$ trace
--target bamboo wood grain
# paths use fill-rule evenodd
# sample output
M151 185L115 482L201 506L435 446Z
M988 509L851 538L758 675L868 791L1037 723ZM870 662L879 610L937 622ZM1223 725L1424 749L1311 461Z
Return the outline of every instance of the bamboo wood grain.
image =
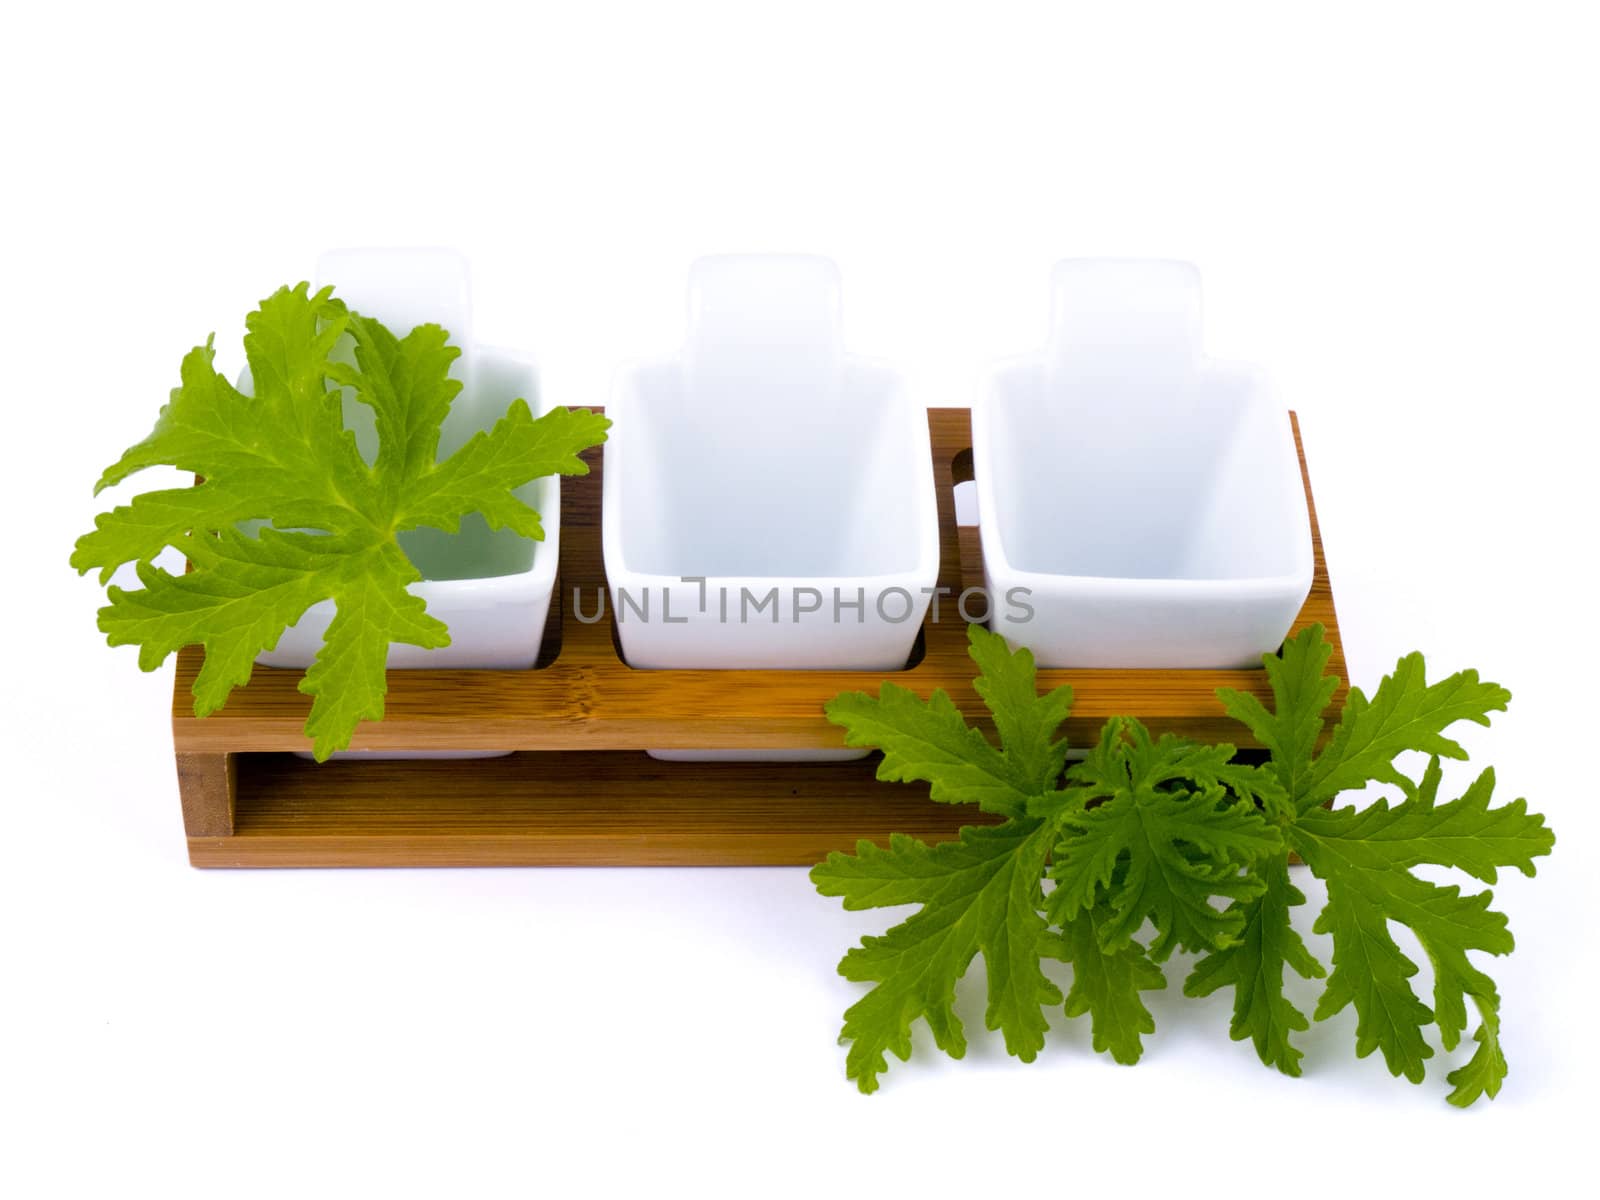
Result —
M237 790L237 756L233 754L199 754L177 753L176 758L177 773L185 829L188 836L230 836L234 827L234 803Z
M631 670L618 656L611 619L591 624L578 620L571 596L579 588L588 614L605 586L600 540L601 457L598 448L584 454L592 473L563 483L560 577L539 667L528 671L391 671L384 721L359 728L351 748L539 751L480 761L313 764L274 752L306 748L302 727L310 700L295 689L302 672L259 667L223 710L203 720L193 717L189 691L202 658L197 647L179 653L172 724L191 858L197 865L799 864L896 830L943 841L982 815L928 802L925 788L876 784L870 762L823 767L762 764L661 764L635 752L643 748L822 748L842 745L841 731L826 721L821 706L840 691L875 687L884 672ZM1265 672L1233 670L1041 670L1041 687L1070 683L1077 697L1067 736L1086 744L1108 715L1134 714L1155 729L1248 745L1247 731L1226 717L1214 693L1220 685L1267 696ZM929 410L941 535L941 584L955 594L982 579L977 530L955 526L953 484L971 476L970 423L965 408ZM965 630L951 599L942 604L944 620L923 625L912 667L886 675L924 694L941 686L969 718L984 723L986 713L972 686ZM1334 647L1330 669L1345 677L1334 605L1313 506L1314 583L1295 628L1321 621ZM1295 423L1308 502L1312 495Z
M882 843L895 831L934 841L950 840L960 825L984 824L993 819L970 808L932 804L925 790L877 783L870 764L717 764L711 767L658 762L637 751L605 752L525 752L480 762L438 761L315 764L286 754L241 755L233 835L189 839L191 862L206 867L598 865L810 865L864 837Z

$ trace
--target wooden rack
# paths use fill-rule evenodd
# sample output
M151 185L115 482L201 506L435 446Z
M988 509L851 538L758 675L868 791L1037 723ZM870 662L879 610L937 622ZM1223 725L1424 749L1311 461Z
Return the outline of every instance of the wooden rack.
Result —
M606 586L601 551L601 453L586 452L591 474L563 481L559 579L539 665L525 671L391 670L384 721L359 728L352 750L513 750L510 756L464 760L307 761L289 752L307 747L301 730L311 701L297 690L301 672L257 667L251 683L208 719L193 717L190 689L203 657L197 646L180 652L172 710L178 781L191 862L202 867L589 865L808 865L863 838L883 842L896 831L938 842L988 818L970 807L933 804L925 787L876 783L873 760L832 764L667 763L650 759L643 748L838 748L843 732L824 718L823 703L843 690L874 689L882 672L634 670L620 660L611 621L583 624L564 600L580 589L588 604ZM1066 734L1078 745L1088 744L1109 715L1134 715L1155 729L1248 745L1248 733L1224 714L1214 689L1225 686L1267 697L1265 671L1255 670L1041 670L1040 687L1071 683L1076 699ZM982 582L978 529L955 524L954 486L972 475L968 410L929 411L941 539L941 587ZM924 695L939 687L975 722L986 718L966 652L966 628L945 601L942 621L925 623L911 667L886 675ZM1294 628L1321 622L1334 648L1329 670L1346 677L1332 596L1313 505L1314 582ZM1309 503L1312 497L1296 422L1295 436Z

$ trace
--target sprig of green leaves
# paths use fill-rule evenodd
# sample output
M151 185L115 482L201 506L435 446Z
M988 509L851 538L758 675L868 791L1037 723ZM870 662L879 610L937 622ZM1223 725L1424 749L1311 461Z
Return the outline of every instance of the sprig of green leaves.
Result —
M442 461L436 461L441 425L461 385L447 373L460 352L437 325L420 325L399 339L377 321L352 312L326 288L313 295L305 283L279 289L248 316L244 345L255 394L247 397L214 369L211 339L184 357L179 381L152 432L103 473L97 492L149 467L168 464L204 477L197 486L144 493L96 518L95 529L78 540L70 563L81 573L98 569L102 583L127 562L136 564L139 589L110 586L98 622L110 645L137 644L141 668L152 671L183 645L203 645L206 658L193 686L196 715L209 715L250 679L254 661L315 603L331 599L337 608L322 645L299 687L314 700L305 728L319 760L348 745L359 722L383 718L387 648L396 642L432 649L449 644L448 630L408 588L422 578L401 549L396 535L424 526L455 533L463 515L480 512L490 527L542 540L540 516L512 491L544 474L585 474L579 451L603 440L609 421L586 410L553 409L536 419L523 399L515 400L501 419ZM342 416L341 386L374 411L380 443L374 465L365 463ZM174 575L153 563L169 545L187 557L190 570ZM344 338L353 341L355 364L334 358ZM245 522L268 523L246 533Z
M922 1018L943 1050L960 1058L967 1042L953 1008L955 984L981 952L989 991L986 1022L1024 1062L1037 1056L1048 1028L1043 1009L1062 1003L1066 1016L1090 1015L1094 1048L1125 1064L1136 1062L1155 1023L1140 994L1166 985L1158 963L1179 947L1201 955L1183 990L1192 997L1234 987L1233 1038L1250 1038L1263 1062L1297 1076L1302 1055L1290 1039L1311 1023L1284 994L1285 973L1328 979L1315 1018L1356 1007L1358 1056L1381 1050L1392 1073L1420 1082L1429 1050L1421 1029L1436 1022L1448 1050L1467 1029L1467 1000L1479 1014L1476 1054L1449 1077L1457 1106L1497 1093L1507 1070L1499 1044L1499 998L1491 980L1468 959L1468 951L1508 954L1512 937L1486 891L1470 895L1420 879L1410 869L1424 863L1457 868L1489 884L1505 866L1534 874L1533 858L1551 852L1554 835L1522 800L1491 809L1493 773L1486 770L1459 799L1439 803L1440 757L1466 758L1445 730L1462 719L1483 723L1506 706L1510 694L1467 670L1428 686L1420 655L1407 656L1369 698L1353 688L1323 748L1327 711L1339 681L1323 673L1331 650L1317 625L1264 658L1275 703L1270 710L1253 696L1223 690L1224 705L1272 755L1263 766L1237 762L1234 747L1151 733L1134 719L1114 718L1082 760L1071 765L1059 729L1071 706L1070 688L1038 695L1033 657L974 625L969 646L999 743L970 726L942 690L925 700L890 682L878 694L844 693L827 707L849 745L881 747L880 780L926 782L935 801L973 804L1005 819L997 825L962 828L957 841L933 847L897 834L886 848L862 840L853 854L835 853L811 872L816 887L853 909L918 903L918 913L847 953L840 974L875 985L846 1013L847 1073L865 1093L876 1089L890 1052L909 1058L911 1023ZM1328 901L1314 928L1333 937L1331 976L1293 927L1290 910L1306 901L1289 877L1292 852L1328 885ZM1431 1006L1407 982L1418 970L1387 932L1390 921L1410 927L1432 963L1435 983ZM1399 787L1401 801L1330 809L1331 800L1374 783ZM1065 998L1041 969L1045 958L1071 963L1073 977ZM1394 764L1408 750L1431 755L1422 780L1412 782Z
M1507 955L1514 946L1505 915L1491 910L1492 895L1424 881L1410 870L1423 863L1455 868L1490 884L1506 866L1534 875L1533 858L1550 853L1555 839L1541 815L1529 813L1523 799L1492 810L1493 770L1485 770L1460 798L1439 805L1440 757L1466 760L1466 751L1444 732L1461 719L1488 725L1490 712L1506 710L1511 694L1468 669L1429 686L1421 654L1406 655L1369 698L1353 687L1324 750L1315 750L1324 717L1311 706L1332 691L1324 672L1330 651L1319 630L1304 631L1267 660L1275 707L1270 711L1251 695L1223 690L1225 708L1274 751L1271 763L1289 798L1284 851L1259 866L1270 882L1264 893L1234 906L1250 932L1246 951L1224 946L1199 961L1185 988L1190 996L1235 987L1232 1037L1252 1039L1263 1061L1298 1075L1300 1055L1288 1035L1308 1026L1304 1016L1283 995L1285 968L1319 979L1323 969L1290 926L1289 909L1306 901L1288 882L1288 853L1293 850L1327 886L1327 902L1313 928L1333 937L1333 971L1313 1015L1320 1021L1352 1005L1357 1013L1357 1055L1380 1050L1391 1072L1419 1083L1431 1053L1422 1028L1436 1022L1444 1048L1453 1050L1465 1029L1467 997L1480 1012L1479 1049L1469 1064L1450 1075L1452 1102L1463 1105L1498 1092L1507 1069L1498 1044L1498 995L1491 980L1468 961L1467 950ZM1418 997L1408 981L1419 971L1389 933L1390 922L1409 927L1431 961L1436 981L1432 1006ZM1345 792L1371 783L1393 784L1407 797L1394 807L1383 799L1362 809L1324 807ZM1416 783L1397 770L1395 759L1408 750L1430 755L1423 779Z

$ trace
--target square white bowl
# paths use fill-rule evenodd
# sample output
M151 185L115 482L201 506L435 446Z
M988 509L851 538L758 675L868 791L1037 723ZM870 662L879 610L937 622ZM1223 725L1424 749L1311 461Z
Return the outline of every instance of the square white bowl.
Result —
M813 413L798 413L778 424L755 416L736 423L723 422L693 407L676 364L663 363L625 371L608 412L614 423L604 451L603 538L610 599L625 658L634 668L750 668L895 670L904 667L930 600L938 569L937 522L925 410L911 404L895 376L881 367L849 362L842 371L851 413L846 431ZM762 603L776 589L776 602Z
M611 605L625 661L641 669L902 669L908 661L937 580L939 547L926 409L912 402L898 373L837 348L837 275L826 259L736 258L701 260L691 282L691 342L683 355L621 371L608 412L614 422L604 451L603 542ZM858 752L686 752L652 752L663 758L801 760L858 756Z
M991 595L991 627L1050 667L1223 668L1252 666L1280 645L1309 593L1313 570L1309 515L1290 420L1255 371L1206 359L1200 354L1198 275L1187 264L1091 259L1059 265L1050 348L992 371L973 413L974 460L986 586Z

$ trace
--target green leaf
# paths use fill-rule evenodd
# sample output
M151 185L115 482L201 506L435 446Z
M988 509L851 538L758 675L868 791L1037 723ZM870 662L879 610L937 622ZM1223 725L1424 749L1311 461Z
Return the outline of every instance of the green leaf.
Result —
M1391 1072L1419 1082L1432 1053L1422 1030L1436 1022L1445 1048L1455 1047L1466 1028L1468 998L1479 1011L1478 1053L1450 1077L1453 1104L1495 1095L1507 1069L1499 1048L1498 997L1491 979L1468 959L1469 952L1508 954L1514 945L1504 916L1490 908L1492 896L1425 881L1411 872L1421 864L1455 868L1491 884L1506 866L1533 875L1535 858L1551 851L1554 835L1522 800L1491 809L1494 773L1485 770L1460 798L1439 805L1440 757L1466 757L1445 731L1461 719L1487 725L1490 712L1505 710L1510 693L1466 670L1429 686L1420 654L1405 656L1369 698L1354 688L1324 750L1315 750L1337 680L1322 675L1330 652L1319 626L1286 641L1281 654L1265 656L1275 709L1238 692L1221 692L1225 706L1273 752L1271 768L1285 788L1287 804L1278 814L1287 844L1327 886L1328 897L1314 927L1333 939L1333 969L1314 1012L1319 1021L1349 1006L1357 1013L1357 1055L1381 1051ZM1238 942L1201 958L1185 987L1192 996L1234 986L1233 1036L1250 1036L1264 1062L1296 1075L1301 1057L1289 1035L1306 1028L1305 1016L1284 997L1285 970L1321 977L1322 969L1289 924L1289 911L1305 899L1288 881L1286 855L1255 864L1266 890L1236 906L1244 921ZM1430 1006L1409 983L1419 970L1391 935L1393 926L1408 927L1430 960L1435 982ZM1394 783L1406 794L1399 805L1382 799L1362 809L1322 807L1343 791L1364 788L1369 782ZM1408 750L1432 755L1421 783L1413 784L1393 762Z
M448 343L448 334L436 324L419 325L402 341L378 322L351 312L348 317L357 367L336 360L327 365L328 378L352 389L356 397L373 410L378 438L377 474L391 486L429 471L435 462L442 424L462 384L447 373L462 351Z
M70 563L81 572L97 568L104 583L122 563L145 563L193 530L224 529L251 518L261 519L264 497L273 503L272 521L280 528L342 530L370 523L379 499L352 436L328 423L339 415L323 401L305 402L315 413L302 417L288 410L285 395L268 391L259 403L244 396L214 370L210 339L184 357L181 385L161 412L154 430L101 476L98 491L150 466L167 465L208 477L200 487L149 492L97 517L95 531L79 539ZM262 305L268 313L296 303L311 308L334 327L343 327L343 306L295 293L294 301L281 301L282 292ZM269 379L286 368L260 367ZM258 345L251 363L263 357Z
M1407 786L1408 800L1394 807L1382 799L1362 809L1346 808L1331 812L1317 810L1300 827L1338 838L1366 869L1405 868L1425 863L1457 868L1486 883L1496 883L1499 869L1513 867L1529 878L1536 874L1534 858L1550 854L1554 837L1538 814L1529 815L1525 800L1519 799L1497 808L1490 808L1495 781L1493 768L1486 768L1458 799L1439 806L1436 800L1443 773L1438 758L1432 758L1418 787Z
M507 528L537 541L543 539L538 513L517 498L512 490L531 479L551 474L582 475L588 471L578 452L604 440L610 420L588 410L555 408L536 420L523 400L518 399L490 431L477 433L453 455L435 468L407 476L396 520L402 531L424 525L454 533L462 516L472 512L481 512L491 529Z
M1498 1007L1494 984L1466 957L1469 950L1504 955L1514 948L1506 917L1490 908L1490 892L1469 894L1417 878L1408 868L1423 863L1458 867L1491 882L1498 868L1515 867L1532 876L1534 857L1550 853L1554 839L1540 816L1528 813L1522 801L1490 810L1493 776L1488 770L1458 799L1437 806L1440 760L1433 758L1421 785L1399 806L1380 801L1364 809L1313 810L1301 816L1290 831L1291 844L1328 887L1328 900L1315 928L1333 935L1334 970L1316 1011L1319 1020L1353 1004L1357 1015L1357 1054L1363 1056L1380 1049L1391 1072L1420 1083L1431 1051L1422 1036L1423 1026L1437 1021L1445 1048L1455 1047L1466 1027L1466 998ZM1432 1008L1422 1002L1408 982L1418 969L1389 935L1391 923L1409 927L1431 961L1435 982Z
M1499 997L1492 991L1485 995L1473 995L1481 1020L1474 1036L1478 1048L1466 1064L1449 1074L1446 1080L1454 1087L1447 1100L1458 1107L1467 1107L1485 1094L1492 1100L1497 1096L1509 1069L1499 1043Z
M81 572L98 569L103 583L123 564L136 563L140 589L109 588L98 622L111 645L138 644L142 668L153 671L176 649L198 643L207 655L194 685L195 713L207 716L250 679L253 662L315 603L331 599L336 613L300 688L315 699L305 728L319 760L348 745L359 721L382 719L386 689L384 665L391 642L434 648L449 644L448 631L408 589L422 578L395 541L398 533L425 525L453 533L463 515L480 511L491 525L541 539L539 516L511 492L550 472L583 473L579 450L603 440L608 421L591 413L558 408L536 419L519 399L493 429L476 435L446 461L436 462L440 427L460 386L447 373L459 352L436 325L422 325L398 339L378 322L351 312L326 289L314 294L303 284L278 290L247 318L245 349L255 395L245 396L214 369L211 340L184 357L179 382L151 433L102 474L100 489L151 466L168 465L205 477L198 487L148 492L96 518L95 529L78 540L71 562ZM341 386L374 410L379 439L376 462L369 468L342 419ZM152 564L168 545L185 554L191 570L176 576ZM334 356L346 336L354 341L355 365ZM267 526L246 533L244 522Z
M933 800L945 803L972 803L986 811L1008 816L1024 815L1031 797L1054 784L1066 759L1067 744L1052 737L1071 707L1071 689L1062 687L1042 697L1036 693L1034 661L1029 651L1010 652L1002 637L974 625L969 628L969 653L982 670L975 686L993 714L1003 745L997 749L980 731L970 726L946 692L936 689L927 702L899 685L885 681L877 698L861 692L843 693L826 705L827 718L845 728L847 746L881 748L884 754L876 775L881 781L929 781Z
M897 684L884 682L877 698L861 692L843 693L826 704L827 719L845 728L847 746L882 748L883 757L877 769L878 780L894 782L930 781L932 799L942 803L970 803L992 813L1013 816L1023 813L1028 798L1009 762L979 731L970 727L945 691L936 689L927 701Z
M933 847L897 834L885 850L863 840L854 856L835 853L811 872L822 894L843 897L847 908L920 904L920 912L880 937L868 937L839 964L842 975L876 985L847 1012L841 1040L851 1042L846 1069L864 1092L874 1091L891 1051L904 1060L910 1053L910 1027L919 1017L929 1024L937 1045L956 1058L965 1053L965 1034L953 1011L954 986L979 952L984 956L988 991L987 1026L1003 1032L1008 1051L1030 1062L1041 1048L1047 1026L1042 1009L1063 999L1039 967L1043 957L1061 953L1041 914L1043 866L1054 836L1054 824L1026 816L1028 805L1059 781L1068 747L1055 736L1071 705L1070 688L1038 695L1033 657L1025 650L1012 652L1001 637L974 625L969 630L969 652L980 671L975 686L994 719L1002 743L998 747L967 722L946 692L936 690L926 702L901 686L885 682L876 698L860 692L842 694L827 705L828 718L845 728L847 745L882 748L878 779L928 782L933 800L969 804L1010 818L998 826L961 829L958 841Z
M337 588L348 554L365 552L371 541L356 546L327 537L264 529L255 537L228 528L215 535L187 536L173 540L195 569L177 576L145 562L137 568L142 589L130 592L114 586L108 590L109 605L101 611L100 626L111 645L139 645L141 668L154 671L172 652L192 642L196 628L204 631L207 654L193 689L196 715L207 715L222 706L231 690L248 682L255 656L274 645L285 626L299 619L308 607Z
M1142 1035L1155 1032L1154 1018L1139 996L1142 991L1164 989L1166 978L1142 945L1133 941L1113 953L1102 951L1101 910L1088 909L1065 923L1050 953L1073 966L1073 980L1065 1001L1065 1014L1070 1017L1090 1014L1093 1047L1097 1052L1109 1053L1116 1062L1130 1066L1142 1057Z
M1021 780L1021 789L1031 795L1050 790L1061 777L1068 751L1067 742L1056 735L1068 715L1074 698L1071 687L1062 686L1042 695L1037 691L1035 660L1027 648L1011 651L1003 638L976 625L969 625L969 654L980 670L973 684L993 717L1006 757Z
M1322 675L1333 649L1325 639L1323 626L1317 624L1286 640L1279 654L1262 657L1275 703L1271 712L1253 695L1220 688L1217 693L1229 715L1242 722L1271 754L1269 768L1278 778L1291 804L1303 795L1317 743L1325 727L1324 713L1339 685L1338 677Z
M1262 1061L1291 1076L1299 1076L1302 1053L1290 1042L1290 1033L1308 1030L1310 1021L1284 994L1284 966L1306 979L1321 978L1326 972L1291 924L1291 908L1305 904L1305 896L1290 881L1287 853L1261 859L1254 867L1265 887L1261 894L1231 905L1241 919L1234 943L1201 957L1184 985L1186 996L1203 997L1229 985L1235 989L1230 1034L1234 1040L1250 1039Z
M1199 950L1226 945L1237 936L1243 919L1237 910L1218 910L1212 898L1244 900L1260 892L1261 882L1246 870L1250 863L1283 847L1279 830L1259 812L1256 799L1280 794L1270 773L1233 763L1232 746L1205 747L1168 734L1156 739L1136 720L1120 718L1108 722L1099 743L1086 760L1067 771L1067 789L1033 805L1035 815L1057 814L1063 831L1055 846L1050 876L1057 882L1048 902L1051 920L1064 925L1103 902L1108 910L1099 924L1102 948L1110 953L1126 947L1147 918L1154 922L1156 935L1149 948L1157 962L1177 947Z
M1042 1047L1047 1026L1042 1008L1062 1001L1061 993L1039 969L1047 927L1041 915L1041 868L1050 843L1041 822L1015 818L999 826L962 828L958 841L930 847L914 838L896 834L887 849L862 840L854 856L836 852L812 870L811 879L823 895L842 897L847 910L919 903L920 911L881 936L870 936L846 954L838 969L845 978L876 985L846 1012L840 1042L850 1042L846 1072L865 1094L875 1091L891 1051L903 1061L911 1054L911 1024L920 1017L928 1023L937 1045L955 1059L964 1056L966 1036L953 1008L955 985L979 952L984 956L988 995L986 1026L1002 1032L1009 1052L1031 1062Z
M448 631L442 622L427 614L424 602L405 589L421 577L397 546L384 542L349 562L337 599L338 609L328 628L323 643L300 688L315 699L304 730L313 740L313 753L320 760L348 744L350 733L362 720L382 720L386 690L385 665L389 643L399 642L429 648L448 645Z
M1364 788L1368 782L1382 782L1404 787L1410 783L1392 764L1402 752L1415 751L1458 760L1468 757L1461 746L1442 732L1461 719L1488 726L1491 712L1506 710L1511 693L1495 684L1480 681L1476 670L1461 671L1432 686L1426 684L1424 658L1415 652L1400 659L1393 674L1384 678L1370 701L1359 688L1352 688L1328 748L1316 758L1297 806L1303 810L1328 802L1345 790Z

